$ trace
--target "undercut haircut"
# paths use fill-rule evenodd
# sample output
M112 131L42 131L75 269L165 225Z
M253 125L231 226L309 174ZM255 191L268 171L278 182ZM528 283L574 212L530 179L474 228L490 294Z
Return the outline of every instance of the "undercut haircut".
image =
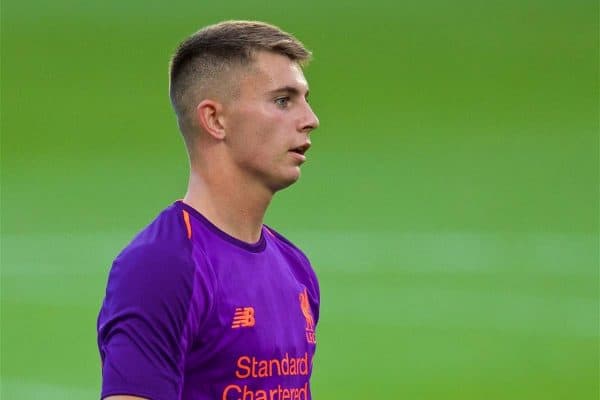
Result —
M310 62L311 54L300 41L290 34L273 25L256 21L225 21L217 24L208 26L195 33L180 43L171 59L169 68L170 82L169 90L171 103L177 116L178 123L189 150L198 127L194 114L197 105L208 96L218 93L226 93L231 96L235 93L239 82L230 75L235 68L251 66L257 51L268 51L283 55L303 66Z

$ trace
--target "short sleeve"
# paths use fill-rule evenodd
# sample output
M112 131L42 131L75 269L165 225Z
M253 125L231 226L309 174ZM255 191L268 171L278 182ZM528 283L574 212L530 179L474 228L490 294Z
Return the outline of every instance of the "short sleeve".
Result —
M119 394L140 396L155 400L168 400L179 399L182 389L185 360L189 339L198 332L211 307L212 299L211 287L188 253L179 254L157 245L146 245L127 250L114 261L108 280L106 294L98 319L98 343L102 361L102 397Z

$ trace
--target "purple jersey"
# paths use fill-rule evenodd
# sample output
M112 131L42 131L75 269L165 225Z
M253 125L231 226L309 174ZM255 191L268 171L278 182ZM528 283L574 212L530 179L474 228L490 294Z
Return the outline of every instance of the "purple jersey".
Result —
M316 344L315 329L319 314L319 290L317 280L308 260L300 250L270 228L263 226L259 242L252 244L245 243L221 231L198 212L180 200L166 209L117 256L110 271L105 297L98 319L98 343L102 361L102 396L129 394L156 400L214 400L306 400L311 399L309 381Z

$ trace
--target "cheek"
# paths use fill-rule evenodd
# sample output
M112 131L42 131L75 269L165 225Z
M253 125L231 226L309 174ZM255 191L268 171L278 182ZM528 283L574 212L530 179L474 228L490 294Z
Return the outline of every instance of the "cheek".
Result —
M254 158L262 158L263 162L278 156L284 153L289 143L289 139L286 134L285 121L285 114L279 110L273 110L267 106L261 107L257 107L247 108L239 111L231 123L230 127L232 132L230 143L236 154L245 159Z
M244 129L248 136L248 140L262 147L264 151L273 150L277 151L277 147L281 147L281 144L286 140L283 127L284 119L273 113L262 113L258 113L248 116L247 125L246 129Z

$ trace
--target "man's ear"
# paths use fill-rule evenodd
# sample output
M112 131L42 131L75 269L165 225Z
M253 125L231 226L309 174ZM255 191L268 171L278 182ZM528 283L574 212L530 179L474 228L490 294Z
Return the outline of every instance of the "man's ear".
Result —
M222 104L216 101L208 99L205 99L196 106L196 117L199 124L202 129L216 139L221 140L225 138L225 130L222 121L222 117L223 108Z

